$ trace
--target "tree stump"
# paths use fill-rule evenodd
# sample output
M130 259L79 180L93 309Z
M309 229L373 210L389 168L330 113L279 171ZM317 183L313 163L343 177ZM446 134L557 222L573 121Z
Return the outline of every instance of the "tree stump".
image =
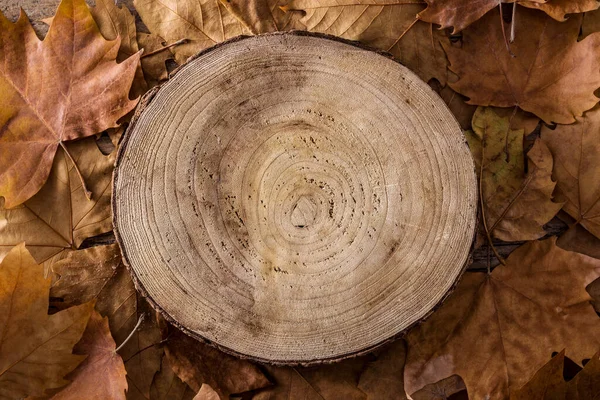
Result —
M167 319L195 338L204 339L228 352L260 361L282 364L310 364L363 354L399 335L432 312L457 282L468 260L476 223L477 193L473 161L458 124L441 99L412 72L385 55L330 37L293 33L238 38L204 51L187 62L165 85L145 96L120 147L114 176L113 203L115 234L139 289Z

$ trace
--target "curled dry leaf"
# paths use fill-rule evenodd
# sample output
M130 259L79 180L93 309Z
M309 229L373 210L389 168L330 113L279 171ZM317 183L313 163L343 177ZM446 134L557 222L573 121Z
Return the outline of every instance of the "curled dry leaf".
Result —
M590 303L590 297L584 287L600 275L600 260L563 250L556 246L556 238L546 240L529 242L514 251L506 260L506 265L497 267L492 273L466 273L455 290L439 309L421 325L407 334L408 352L405 370L405 386L408 393L413 393L428 384L452 375L463 377L470 398L504 399L513 391L521 387L543 365L553 352L565 348L570 359L581 360L600 349L600 337L596 334L600 328L600 321Z
M47 272L52 269L52 265L72 250L78 248L84 239L112 230L110 203L111 189L111 177L115 155L104 156L99 150L93 137L66 144L67 149L77 164L81 173L92 192L92 199L88 200L74 166L62 149L56 154L48 181L37 194L23 204L13 209L5 209L0 198L0 259L9 251L12 245L24 241L32 255L38 263L44 263Z
M108 317L111 332L117 344L122 344L132 331L133 335L119 351L126 366L128 388L127 398L149 398L151 384L155 373L159 371L163 349L156 345L161 341L161 334L153 316L153 311L143 299L137 294L129 273L121 262L118 245L108 245L70 252L53 266L58 278L51 288L51 296L63 299L63 305L79 304L92 300L96 300L96 309L104 316ZM133 331L142 313L146 316L138 330Z
M512 395L510 400L544 400L597 399L600 392L600 358L598 352L591 358L580 372L576 374L574 378L566 383L563 377L563 371L565 360L565 351L563 350L537 371L530 381Z
M149 89L168 79L168 72L166 66L167 60L173 59L173 55L170 49L159 50L165 47L165 42L158 35L139 32L137 34L137 39L139 46L144 50L145 56L141 60L141 64L145 80Z
M74 353L87 355L86 359L71 373L67 377L72 382L57 394L53 396L51 400L104 400L108 399L113 400L125 399L125 392L127 388L126 373L123 361L116 351L116 346L110 332L107 318L103 318L98 312L93 311L86 328L81 339L74 347Z
M546 122L571 123L585 111L593 107L599 100L593 93L600 85L600 33L590 35L581 41L577 42L581 21L581 15L575 15L564 22L558 22L534 10L523 8L518 13L519 22L516 26L516 40L510 45L514 57L507 51L497 10L492 11L463 32L462 48L444 45L450 64L450 70L459 76L458 81L449 84L453 89L470 98L469 103L486 106L511 107L517 106L538 116Z
M284 7L288 11L302 11L307 14L300 20L309 31L326 33L352 40L357 40L365 44L390 53L427 82L434 77L444 86L447 79L447 60L440 43L449 45L449 41L443 31L433 30L431 24L416 20L416 14L423 9L423 2L419 0L408 0L399 2L395 0L370 0L366 1L354 0L292 0Z
M200 0L192 2L185 0L134 0L134 5L143 21L150 31L161 36L169 42L173 42L186 38L190 42L172 48L177 63L181 64L201 50L228 39L243 34L247 34L251 32L217 0Z
M161 319L160 323L165 341L164 347L166 356L175 373L195 391L199 391L203 384L208 384L223 398L228 399L230 395L263 388L271 384L258 367L251 363L223 353L212 346L200 342L186 335Z
M303 30L307 28L300 20L303 15L303 12L283 11L288 0L220 0L227 10L246 26L248 30L254 34L282 31L297 30Z
M480 181L480 193L483 210L482 214L485 223L483 232L488 231L492 236L507 241L532 240L542 237L545 233L543 226L555 216L562 207L562 203L552 202L552 194L556 184L551 180L552 168L552 155L544 143L538 140L528 154L528 173L525 173L523 150L523 130L510 130L510 118L501 118L492 109L479 107L474 115L472 123L473 131L467 131L466 135L476 166Z
M559 125L553 130L544 126L541 133L543 142L548 146L555 160L553 172L553 176L556 180L559 191L557 199L565 202L563 209L591 233L600 239L600 108L598 107L587 113L574 124L570 125Z
M49 175L53 160L59 146L64 146L63 142L93 135L108 128L117 126L117 120L129 112L136 104L138 100L129 100L128 94L140 55L133 56L118 65L116 61L120 41L105 41L83 0L62 0L47 35L43 42L38 39L24 13L14 24L0 14L0 93L0 110L0 195L5 197L5 208L12 208L27 200L40 190Z
M42 396L46 389L58 388L68 383L63 377L74 369L86 357L72 354L73 347L81 338L93 308L93 303L89 302L79 306L69 308L52 315L48 315L50 279L43 278L43 267L35 262L23 244L12 248L0 265L0 398L18 399L30 396Z

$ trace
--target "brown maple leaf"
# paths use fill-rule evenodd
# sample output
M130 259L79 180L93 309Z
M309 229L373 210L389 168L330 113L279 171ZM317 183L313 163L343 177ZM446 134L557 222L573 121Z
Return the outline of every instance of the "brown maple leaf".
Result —
M563 250L556 246L556 237L545 240L529 242L514 251L506 260L506 265L497 267L490 273L466 273L455 290L438 310L421 325L407 334L408 351L405 369L405 386L408 393L413 393L428 384L452 375L458 375L463 378L470 397L477 399L503 399L520 387L543 365L553 352L564 348L571 359L580 360L600 348L600 337L596 334L600 328L600 321L590 303L590 296L585 290L585 286L600 275L600 261L584 255Z
M111 178L115 155L104 156L99 150L93 137L69 143L65 146L79 167L79 171L86 181L93 194L91 200L87 199L76 169L64 151L59 150L53 162L53 167L47 182L37 194L20 206L10 209L3 207L0 198L0 259L13 245L24 241L32 255L38 263L44 263L47 271L51 270L53 264L73 249L79 248L84 239L112 230L110 203L111 189Z
M181 64L201 50L238 35L251 33L250 31L217 0L200 0L192 2L184 0L134 0L135 7L146 26L154 33L171 42L177 41L181 39L190 39L187 43L178 46L173 49L176 61Z
M546 235L542 226L552 219L562 207L562 203L552 202L552 194L556 184L551 180L552 168L552 155L544 143L538 140L527 154L529 161L527 174L525 170L523 151L523 130L510 130L510 117L501 118L492 109L480 107L474 114L472 124L473 130L465 133L473 156L480 181L480 196L483 209L482 216L484 224L483 232L488 232L492 236L507 241L533 240Z
M98 312L93 311L86 328L81 339L74 347L74 353L87 355L86 359L71 373L66 378L73 381L58 393L52 397L52 400L109 399L113 400L124 399L127 388L126 373L123 361L116 351L116 345L110 333L107 318L103 318Z
M51 290L51 297L63 299L59 304L63 307L95 300L97 310L104 316L108 317L111 332L116 342L120 346L119 353L123 358L127 372L127 380L129 388L127 394L128 398L149 398L154 375L159 371L163 350L158 345L161 340L161 334L153 316L153 311L136 291L130 275L122 263L118 246L114 245L98 246L83 250L69 252L64 258L54 264L53 270L57 276ZM142 314L146 315L141 324L136 326Z
M553 177L557 182L558 193L556 198L565 202L563 209L591 233L600 239L600 107L588 112L573 125L559 125L553 130L543 126L541 134L543 142L548 146L555 160L553 172Z
M450 64L450 70L459 76L458 81L449 83L453 89L470 98L469 103L486 106L511 107L517 106L536 115L546 122L571 123L585 111L593 107L599 100L593 93L600 85L600 34L593 34L581 41L577 42L582 15L575 15L564 22L558 22L534 10L523 8L518 14L519 22L516 27L516 41L510 45L514 57L507 51L497 10L490 12L463 32L462 48L444 45Z
M45 390L59 387L69 383L63 377L77 366L86 357L72 354L73 347L81 338L93 308L93 303L89 302L76 307L72 307L52 315L48 315L50 279L43 278L43 267L35 262L22 243L12 249L0 264L0 397L12 399L43 395Z
M511 400L545 400L598 399L600 395L600 358L598 352L590 359L582 370L576 374L574 378L566 383L563 377L563 371L565 359L565 351L563 350L537 371L535 375L521 388L511 395Z
M309 31L326 33L357 41L392 54L398 60L412 70L426 82L435 77L443 86L447 79L447 60L440 43L450 44L444 32L433 29L431 24L416 20L416 14L423 9L423 2L419 0L408 0L404 1L390 0L291 0L283 9L290 11L302 11L307 14L300 20Z
M40 190L49 175L53 159L60 146L69 155L64 142L93 135L108 128L117 126L117 120L129 112L136 104L138 100L129 100L128 93L140 55L133 56L118 65L115 61L120 41L105 41L83 0L62 0L44 42L38 39L24 13L14 24L0 14L0 91L2 95L0 99L0 195L5 197L5 208L12 208L27 200Z

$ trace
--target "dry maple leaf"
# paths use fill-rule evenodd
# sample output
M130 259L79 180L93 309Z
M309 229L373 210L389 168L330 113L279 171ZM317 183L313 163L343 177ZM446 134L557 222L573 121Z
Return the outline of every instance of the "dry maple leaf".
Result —
M77 366L86 357L72 354L73 347L81 338L93 308L93 303L87 303L76 307L72 307L52 315L48 315L50 279L43 278L43 268L35 262L22 243L13 248L0 264L0 398L17 399L29 396L42 396L46 389L56 388L69 383L62 378Z
M103 400L108 399L112 400L125 399L125 392L127 388L126 373L122 358L116 352L116 345L110 333L107 318L103 318L98 312L93 311L86 328L81 339L74 347L74 353L87 355L86 359L71 373L67 377L72 382L57 394L53 396L51 400Z
M326 33L352 40L357 40L365 44L390 53L397 59L417 74L426 82L433 78L437 79L443 86L447 82L447 60L440 43L449 44L449 40L442 31L432 30L432 25L416 20L416 14L423 9L423 2L419 0L325 0L291 0L283 9L291 11L302 11L307 14L300 20L309 31Z
M181 39L189 39L188 43L173 48L176 61L180 64L184 63L188 58L203 49L238 35L250 33L244 25L238 20L217 0L200 0L196 1L180 0L134 0L135 7L143 21L150 30L171 42L177 41Z
M258 367L251 363L226 354L209 345L197 341L171 326L161 318L160 322L165 340L164 348L166 356L175 373L195 391L199 391L203 384L209 384L222 398L229 398L230 395L262 388L271 384Z
M136 104L138 100L129 100L128 93L140 55L131 57L119 64L115 63L120 41L107 41L103 38L86 5L84 0L62 0L44 42L38 39L24 13L15 24L0 15L0 102L0 196L5 196L5 208L12 208L27 200L40 190L49 175L53 159L59 147L67 151L64 142L93 135L108 128L117 126L117 120L129 112Z
M462 48L444 45L450 64L450 70L459 76L458 81L450 84L453 89L470 98L469 103L487 106L510 107L517 106L538 116L546 122L571 123L585 111L593 107L599 100L593 93L600 85L600 65L599 60L600 34L593 34L577 43L582 15L575 15L564 22L558 22L534 10L524 8L518 13L519 22L516 27L516 40L510 45L515 58L507 51L497 10L490 12L463 32Z
M55 264L53 269L58 278L51 288L51 296L62 299L62 306L77 304L95 300L97 310L109 319L110 330L116 342L120 345L134 332L127 342L120 348L119 353L123 358L127 372L128 387L127 398L149 398L151 384L155 373L159 371L163 350L157 345L161 340L161 333L152 316L153 312L144 300L138 296L130 275L122 263L118 246L114 244L70 252L62 259ZM146 315L139 329L134 330L142 313Z
M79 167L79 171L86 181L93 194L91 201L87 199L73 163L69 160L64 151L59 150L53 162L53 167L47 182L37 194L23 204L13 209L5 209L0 198L0 259L14 245L24 241L32 255L38 263L45 263L47 271L51 269L52 264L67 254L72 249L78 248L84 239L112 230L110 203L112 171L115 155L104 156L99 150L93 137L66 144L67 149Z
M565 359L565 353L564 350L539 369L529 382L511 396L511 400L569 400L573 399L588 400L596 399L600 398L600 358L598 352L594 355L580 372L576 374L574 378L566 383L563 377L563 371Z
M555 160L553 174L553 178L556 179L559 192L556 198L566 202L563 209L591 233L600 239L600 108L597 107L583 116L574 125L558 125L554 131L544 126L541 133L543 142L548 146Z
M254 34L282 31L297 30L302 30L306 29L305 25L299 21L303 17L303 12L287 12L282 9L286 5L287 0L220 0L230 13L246 26L248 30Z
M492 273L466 273L455 290L438 310L421 325L407 334L408 351L405 369L405 386L408 393L413 393L428 384L452 375L458 375L463 378L470 397L476 399L505 399L510 392L522 386L546 361L555 350L565 349L571 359L580 360L600 348L600 321L590 303L590 296L585 290L585 286L600 275L600 261L584 255L563 250L556 246L556 237L545 240L529 242L514 251L506 260L506 265L497 267Z
M480 182L480 196L483 209L484 231L497 238L507 241L534 240L545 235L543 225L552 219L562 207L562 203L552 202L552 194L556 184L551 178L552 170L552 155L544 143L538 140L528 154L528 171L525 175L523 151L523 130L509 130L510 118L500 118L492 109L480 107L474 114L472 122L473 131L467 131L466 135L475 163Z

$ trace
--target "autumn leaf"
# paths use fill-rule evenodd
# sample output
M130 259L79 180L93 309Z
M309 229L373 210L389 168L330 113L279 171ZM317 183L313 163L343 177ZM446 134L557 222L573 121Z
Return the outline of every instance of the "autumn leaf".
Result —
M38 263L45 263L47 271L51 269L53 264L73 249L79 248L84 239L112 230L110 203L112 171L115 155L104 156L97 147L94 138L87 138L83 140L67 143L66 148L79 166L79 170L92 191L92 200L87 199L76 169L63 150L59 150L53 162L53 166L48 181L36 195L18 207L11 209L4 208L0 198L0 260L13 245L24 241L32 255Z
M54 272L59 276L51 290L51 296L62 299L63 306L85 303L92 300L96 300L96 309L104 316L108 317L110 329L116 343L120 345L133 333L130 339L120 348L119 353L123 358L127 372L128 387L127 398L149 398L151 385L155 374L160 368L163 351L157 344L161 341L161 334L153 316L154 312L136 291L130 275L121 261L119 249L116 245L98 246L83 250L69 252L66 257L54 264ZM142 313L145 317L139 328L134 330Z
M486 106L511 107L517 106L536 115L546 122L571 123L599 101L594 92L600 85L600 65L598 61L600 34L593 34L577 42L582 15L574 15L565 22L558 22L534 10L521 8L518 15L519 22L516 26L516 40L510 45L514 57L507 51L497 10L490 12L463 32L462 48L444 45L450 64L450 70L459 76L458 82L448 83L453 89L470 98L469 103Z
M552 170L552 155L543 142L537 141L527 155L529 160L527 175L525 171L523 152L523 130L513 130L509 128L510 118L500 118L492 109L479 107L474 115L472 123L473 131L467 131L466 135L476 166L480 181L480 194L483 210L482 215L485 220L485 229L493 236L506 241L533 240L545 235L543 225L552 219L562 207L562 203L552 202L552 195L555 185L551 178Z
M95 0L96 5L90 9L92 15L101 33L105 39L111 41L120 38L120 45L116 60L117 62L121 62L138 53L140 49L138 45L135 19L126 7L120 7L115 4L114 0ZM135 98L143 94L149 89L145 79L140 62L138 62L136 68L134 78L131 87L131 97Z
M89 136L118 125L117 120L136 106L137 100L129 100L128 94L139 58L136 54L118 65L115 61L119 47L119 41L107 41L103 38L86 5L84 0L62 0L44 42L38 39L24 13L15 24L0 15L0 93L0 156L0 195L5 197L5 208L12 208L27 200L40 190L50 173L53 159L59 147L68 150L63 142Z
M566 383L563 377L563 370L565 359L565 352L563 350L555 356L536 373L529 382L511 396L511 400L540 400L597 399L600 392L600 360L598 352L591 358L585 366L574 378Z
M52 315L48 315L50 279L43 278L43 267L37 264L22 243L12 249L6 256L0 266L0 398L14 399L43 395L45 390L59 387L69 383L63 377L77 366L86 357L72 354L73 347L81 338L93 308L93 303L89 302L77 307L72 307Z
M137 35L137 40L140 47L144 50L145 54L143 58L141 58L141 64L145 80L149 88L155 87L162 82L168 79L168 72L166 66L167 60L173 59L173 53L168 49L166 49L159 51L165 47L163 39L157 35L138 32Z
M271 32L295 30L305 30L305 25L300 22L303 12L283 11L287 0L220 0L224 7L242 23L245 25L248 30L254 34L258 34Z
M564 21L567 19L566 14L570 14L581 13L595 10L600 7L600 3L596 0L550 0L546 1L519 1L519 4L525 7L541 10L553 18L558 21Z
M194 400L219 400L220 398L217 392L213 389L207 384L202 384L200 390L194 398Z
M463 378L470 397L477 399L503 399L526 383L546 361L554 350L566 348L566 354L572 359L580 361L600 347L600 338L597 334L600 328L600 321L590 303L590 297L584 287L600 275L600 260L563 250L556 246L556 237L545 240L529 242L515 250L506 260L506 264L496 268L490 273L466 273L455 290L439 309L421 325L407 334L408 351L405 369L405 386L408 393L413 393L428 384L452 375L458 375Z
M436 24L443 28L448 28L453 27L453 33L457 33L479 19L489 11L498 6L501 1L498 0L465 1L461 0L425 0L428 7L418 14L418 18L423 21Z
M426 385L420 390L411 395L412 400L447 400L450 398L456 400L464 398L468 400L468 397L464 383L461 377L457 375L453 375L440 381ZM460 394L464 395L464 397L449 397L452 396L457 396Z
M215 348L191 338L182 332L174 328L161 319L160 323L166 340L164 346L166 356L175 373L195 391L199 391L203 384L208 384L223 398L229 398L229 394L236 394L262 388L271 384L258 367L248 362L223 353Z
M358 388L365 392L368 400L396 400L407 399L404 388L403 374L406 354L406 346L403 340L399 340L392 344L387 346L381 353L376 360L368 364L360 376Z
M555 160L553 172L553 176L556 180L559 191L557 199L565 202L563 209L591 233L600 239L600 108L596 108L588 112L573 125L559 125L553 130L547 127L543 127L541 133L543 142L547 145Z
M160 371L156 373L153 379L150 391L150 400L190 400L194 398L195 394L187 384L180 380L171 367L168 361L167 357L163 357Z
M183 39L189 39L189 42L173 48L176 62L181 64L201 50L238 35L250 33L246 27L231 14L227 10L218 0L200 0L192 2L184 0L134 0L135 7L143 21L153 33L157 34L170 42L174 42Z
M418 15L421 20L439 25L443 28L454 27L453 33L457 33L481 18L488 12L502 3L515 3L530 8L538 9L543 11L556 20L561 21L565 20L565 14L580 13L597 9L600 4L595 0L524 0L516 2L513 0L488 0L474 1L452 0L425 0L427 4L427 8ZM520 10L516 13L520 14Z
M102 317L98 312L93 311L86 328L81 339L74 347L74 353L87 355L86 359L66 378L73 381L57 394L53 396L51 400L76 400L83 399L90 400L95 399L100 400L109 399L113 400L124 399L127 387L125 367L121 358L116 352L116 347L108 326L108 319Z
M431 24L416 20L416 14L423 9L423 2L419 0L408 0L399 2L395 0L292 0L283 9L290 11L302 11L307 14L300 20L309 31L326 33L361 42L372 47L388 52L427 82L434 77L444 86L447 79L447 60L440 43L450 44L443 31L433 30Z

